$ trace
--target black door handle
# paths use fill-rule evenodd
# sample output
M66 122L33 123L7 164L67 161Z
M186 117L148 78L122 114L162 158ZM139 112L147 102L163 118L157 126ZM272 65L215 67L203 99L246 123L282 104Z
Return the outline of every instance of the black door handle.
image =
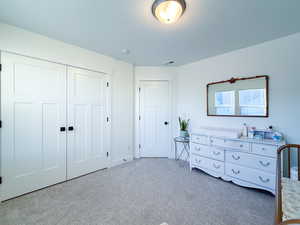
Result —
M66 130L66 128L64 127L60 127L60 131L63 132L67 131Z
M166 121L163 123L166 125L170 124Z
M73 125L72 127L71 125L69 128L68 126L68 131L73 131L74 129Z

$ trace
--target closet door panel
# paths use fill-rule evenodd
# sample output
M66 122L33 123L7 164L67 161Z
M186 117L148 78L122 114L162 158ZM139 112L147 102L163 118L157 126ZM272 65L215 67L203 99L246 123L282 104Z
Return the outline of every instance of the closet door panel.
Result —
M107 111L107 89L106 85L107 79L107 75L99 73L71 67L68 67L68 86L69 90L68 103L68 127L73 127L74 129L68 131L67 166L68 164L67 175L68 179L70 179L107 167L107 163L108 139L109 128L106 121Z
M104 153L105 155L105 148L104 150L105 144L104 146L106 136L102 134L105 134L103 133L108 131L106 130L105 129L105 123L107 123L107 121L104 121L105 116L105 112L102 106L100 105L96 105L92 107L92 122L93 120L92 127L92 131L93 135L91 136L92 138L92 144L91 148L92 152L91 153L93 157L101 157Z
M69 131L69 136L70 142L73 138L74 145L69 145L70 150L73 149L74 151L72 162L77 163L84 162L86 159L87 155L84 150L88 147L89 142L88 139L91 134L88 133L88 116L89 110L87 105L74 105L73 110L74 116L73 123L68 123L70 124L74 124L74 126L76 130L72 132L73 131ZM70 118L72 118L71 115Z
M66 180L66 132L60 132L60 127L66 125L66 67L52 63L7 53L2 53L1 58L3 69L1 75L1 116L3 121L3 125L1 139L1 171L3 179L3 183L1 186L1 200L7 199L51 185Z

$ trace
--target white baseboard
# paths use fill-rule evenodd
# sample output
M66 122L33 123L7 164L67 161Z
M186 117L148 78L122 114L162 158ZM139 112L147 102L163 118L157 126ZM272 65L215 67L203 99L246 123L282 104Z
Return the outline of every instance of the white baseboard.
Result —
M120 159L111 160L111 162L109 168L112 167L116 166L129 162L133 160L133 157L131 156L128 156L124 157Z

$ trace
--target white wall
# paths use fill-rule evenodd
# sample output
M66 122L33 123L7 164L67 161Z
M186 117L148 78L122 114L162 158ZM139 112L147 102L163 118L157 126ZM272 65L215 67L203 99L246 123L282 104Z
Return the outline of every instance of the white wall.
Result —
M207 126L240 128L244 122L250 125L262 128L272 125L286 136L288 143L300 143L300 43L300 33L298 33L287 37L267 42L254 46L203 60L190 64L182 66L178 68L177 86L177 106L179 115L186 115L191 118L192 127ZM232 77L245 77L255 75L270 75L270 118L242 118L210 117L206 116L206 84L210 82L230 79Z
M12 26L0 23L0 50L26 55L34 57L51 61L79 67L87 68L93 70L107 73L111 74L114 63L114 59L73 45L67 44L63 42L51 39L47 37L34 33Z
M5 51L33 57L58 63L80 67L109 74L111 76L112 96L112 146L111 158L113 165L118 162L122 162L124 158L129 159L133 157L132 153L133 143L133 122L132 118L133 110L133 66L127 63L122 62L106 56L55 40L5 24L0 23L0 51Z
M166 80L174 80L174 78L176 78L177 71L177 67L146 67L138 66L136 67L135 68L135 77L136 81L145 79L146 80L161 80L165 79Z
M113 140L111 145L112 147L112 165L116 165L129 160L133 159L134 148L133 125L134 124L133 117L133 113L134 107L133 102L134 86L133 65L120 61L116 61L116 65L113 70L112 87L112 134L117 135Z

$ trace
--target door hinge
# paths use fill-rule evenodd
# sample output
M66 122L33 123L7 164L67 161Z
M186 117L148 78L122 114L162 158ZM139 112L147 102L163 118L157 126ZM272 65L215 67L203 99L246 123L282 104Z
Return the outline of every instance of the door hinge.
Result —
M0 177L0 184L2 184L2 177Z
M139 144L139 149L141 149L141 144Z
M141 92L141 88L140 87L138 88L139 92Z
M106 118L107 122L109 122L109 117Z
M107 82L107 87L109 87L109 82Z
M2 121L0 119L0 128L2 128Z
M139 114L139 120L141 120L141 116Z
M2 64L0 64L0 73L2 70Z
M109 152L106 153L107 157L109 157Z

